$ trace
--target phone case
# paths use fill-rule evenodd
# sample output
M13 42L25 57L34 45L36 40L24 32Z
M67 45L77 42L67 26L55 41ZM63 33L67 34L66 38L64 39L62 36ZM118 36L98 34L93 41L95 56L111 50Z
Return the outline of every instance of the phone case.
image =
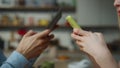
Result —
M59 9L59 10L55 16L52 20L47 27L47 29L53 30L55 27L57 23L62 16L62 9Z
M71 16L67 16L66 19L72 27L73 28L81 28Z

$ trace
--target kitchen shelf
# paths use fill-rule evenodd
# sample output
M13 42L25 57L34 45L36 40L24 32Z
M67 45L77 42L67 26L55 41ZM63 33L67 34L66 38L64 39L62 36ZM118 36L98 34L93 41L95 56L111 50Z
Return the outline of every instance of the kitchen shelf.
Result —
M41 7L39 8L37 7L38 8L32 7L16 7L8 8L4 8L0 7L0 12L20 12L18 11L23 12L52 12L59 11L57 10L61 7ZM63 12L75 12L76 8L74 7L62 7L61 8Z
M35 26L0 26L0 31L4 31L4 30L8 31L13 30L26 29L38 29L36 30L41 29L45 29L45 27Z
M38 26L0 26L0 31L8 31L15 30L24 29L22 28L29 30L29 29L38 30L42 30L46 29L46 27ZM98 30L98 31L100 30L104 31L102 30L115 30L119 31L119 28L116 26L82 26L81 25L82 29L95 31ZM72 28L70 27L64 26L61 26L55 30L72 30Z

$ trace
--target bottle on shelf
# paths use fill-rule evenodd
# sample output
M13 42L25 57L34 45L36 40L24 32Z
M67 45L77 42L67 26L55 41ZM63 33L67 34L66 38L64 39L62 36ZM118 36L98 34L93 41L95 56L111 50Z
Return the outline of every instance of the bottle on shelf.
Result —
M6 14L5 14L1 16L1 20L0 21L2 26L9 26L11 21L9 16Z
M15 15L13 19L13 21L12 25L15 26L20 26L22 23L20 17L17 15Z

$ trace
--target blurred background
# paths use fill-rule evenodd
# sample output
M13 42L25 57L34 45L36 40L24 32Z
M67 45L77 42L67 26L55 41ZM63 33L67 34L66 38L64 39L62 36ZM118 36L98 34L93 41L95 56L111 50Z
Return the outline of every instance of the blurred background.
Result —
M117 61L120 60L119 56L120 54L120 35L119 31L117 14L115 9L113 5L114 0L89 0L91 1L85 0L0 0L0 47L4 52L4 54L8 57L11 53L14 49L15 50L18 45L19 42L24 34L29 30L35 30L33 31L39 32L45 29L46 27L52 19L60 7L61 9L62 7L62 13L63 11L62 17L59 21L58 23L60 26L60 27L51 33L55 34L55 38L51 41L50 45L38 59L34 65L35 68L41 68L47 66L49 66L45 68L53 68L52 65L55 68L92 68L92 64L89 60L79 49L76 45L74 40L72 39L70 35L72 31L72 29L69 25L67 21L65 19L66 16L69 15L73 16L74 18L83 29L90 31L94 31L103 33L106 41L110 50Z

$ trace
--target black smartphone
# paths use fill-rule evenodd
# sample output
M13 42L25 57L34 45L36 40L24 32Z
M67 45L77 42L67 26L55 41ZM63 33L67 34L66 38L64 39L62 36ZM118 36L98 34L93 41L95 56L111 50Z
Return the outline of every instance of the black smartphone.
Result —
M60 19L62 16L62 10L61 7L53 18L51 22L48 24L47 29L54 30L55 27L57 23Z

